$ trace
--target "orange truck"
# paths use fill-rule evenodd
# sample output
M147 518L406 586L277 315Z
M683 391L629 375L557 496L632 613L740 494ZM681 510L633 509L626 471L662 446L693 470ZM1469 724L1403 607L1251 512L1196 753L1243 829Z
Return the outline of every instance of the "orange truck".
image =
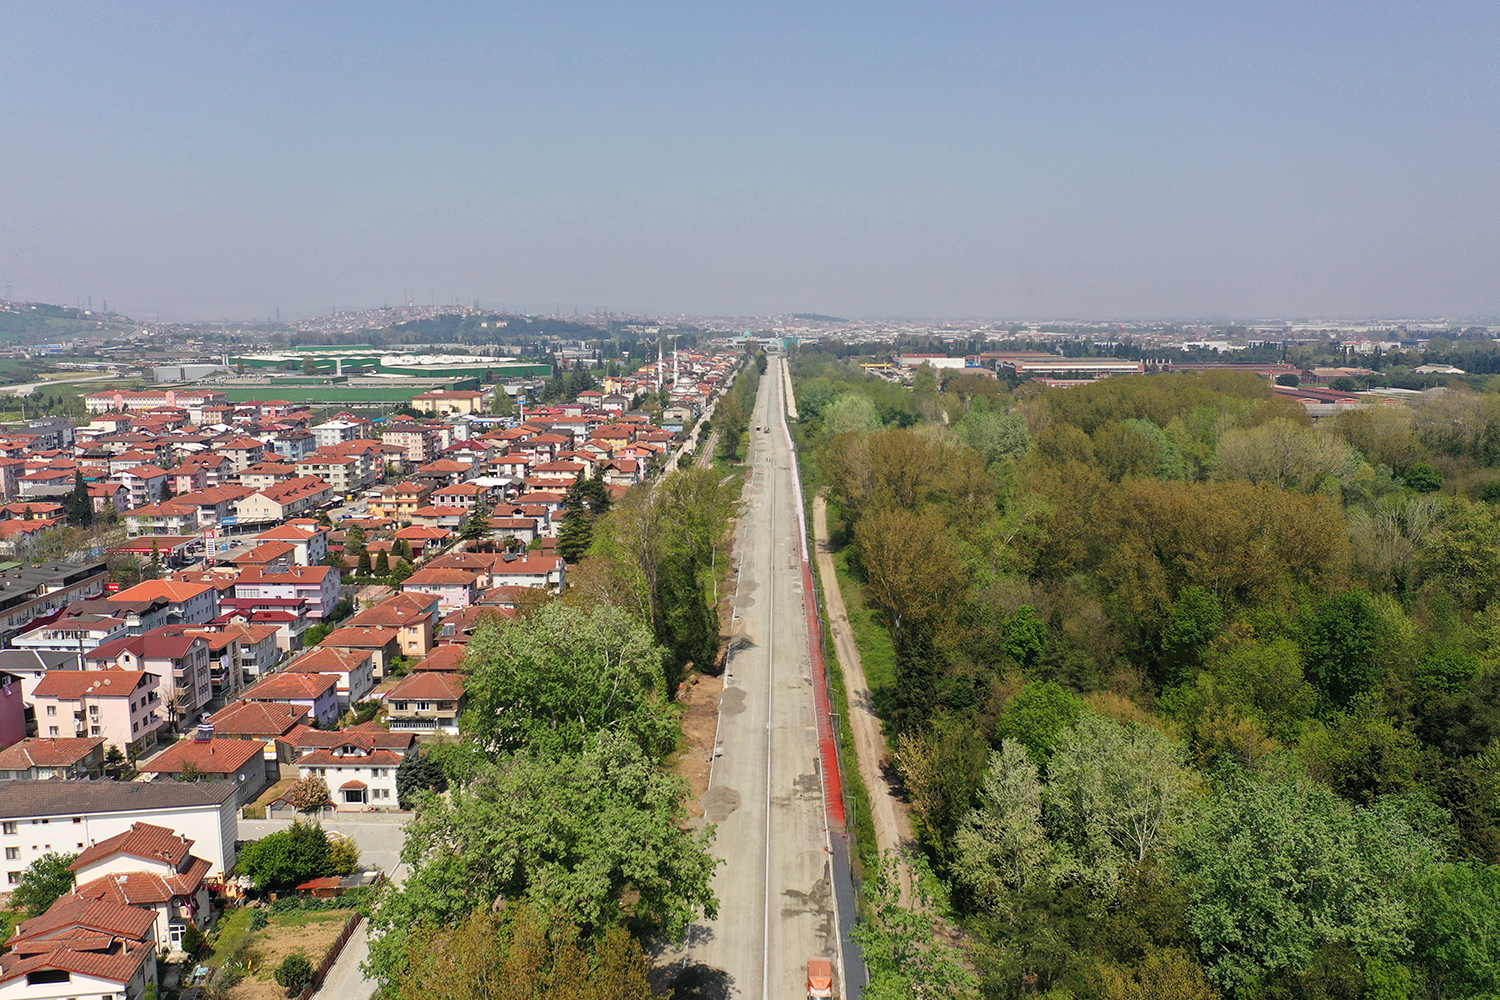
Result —
M807 991L809 999L816 998L823 1000L834 997L832 964L830 960L825 958L814 958L807 961L808 974Z

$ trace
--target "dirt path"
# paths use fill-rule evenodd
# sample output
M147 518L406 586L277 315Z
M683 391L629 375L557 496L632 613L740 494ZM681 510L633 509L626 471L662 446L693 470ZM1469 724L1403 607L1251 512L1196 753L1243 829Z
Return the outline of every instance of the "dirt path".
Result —
M885 770L886 742L845 609L830 547L826 503L822 495L814 498L813 513L817 564L822 581L830 627L849 700L849 723L855 738L859 771L869 794L872 819L880 853L896 852L900 857L915 846L910 816L906 804L896 797ZM904 904L911 905L910 874L903 863L899 874Z
M719 435L719 430L712 430L697 454L694 464L695 468L711 468L714 452L717 446Z

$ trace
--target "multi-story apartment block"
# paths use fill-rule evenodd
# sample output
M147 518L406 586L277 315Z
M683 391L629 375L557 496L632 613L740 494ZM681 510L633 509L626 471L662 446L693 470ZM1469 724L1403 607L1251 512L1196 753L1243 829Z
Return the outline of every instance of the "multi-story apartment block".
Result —
M50 670L36 686L32 697L39 737L68 739L98 737L132 755L154 744L166 721L157 714L162 705L158 675L143 669Z

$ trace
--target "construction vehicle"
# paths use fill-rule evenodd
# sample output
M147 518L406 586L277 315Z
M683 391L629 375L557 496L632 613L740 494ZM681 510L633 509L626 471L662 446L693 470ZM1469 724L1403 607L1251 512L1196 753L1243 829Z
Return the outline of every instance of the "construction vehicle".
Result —
M831 1000L835 995L833 989L833 973L831 960L824 958L811 958L807 962L808 972L807 993L810 1000Z

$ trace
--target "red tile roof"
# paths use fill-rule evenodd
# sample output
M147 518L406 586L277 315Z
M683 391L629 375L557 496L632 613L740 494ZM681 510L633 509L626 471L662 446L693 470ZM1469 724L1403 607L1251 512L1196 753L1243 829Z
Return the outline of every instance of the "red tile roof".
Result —
M307 711L304 707L274 702L237 702L214 713L209 720L214 727L215 736L281 736L291 731L307 717Z
M189 855L193 840L185 838L169 828L143 822L136 822L126 831L91 846L79 855L69 869L75 871L116 854L124 854L153 861L165 862L176 868Z
M122 905L109 901L99 901L70 894L60 897L44 914L18 924L8 943L14 945L41 937L49 937L66 928L74 927L143 941L151 932L156 920L155 914L147 910Z
M73 700L83 697L130 697L136 688L147 675L147 671L110 669L106 670L54 670L47 673L34 689L34 696Z
M425 671L418 673L413 673L404 678L385 695L386 703L396 700L456 700L464 694L464 684L461 678L456 674L431 671Z
M212 865L204 858L194 858L184 871L167 875L144 871L109 874L82 884L75 890L75 894L88 898L108 900L127 905L155 904L167 902L175 897L187 896L196 892Z
M216 739L211 741L181 740L147 763L140 765L139 769L147 772L177 774L189 762L206 774L234 774L252 760L260 760L265 749L259 741L251 740Z
M282 671L266 678L242 693L241 700L289 701L295 699L314 700L325 695L337 686L338 677L332 674L289 672Z
M102 736L81 738L27 738L0 752L0 770L28 770L34 767L64 767L73 765L86 758L106 742Z

